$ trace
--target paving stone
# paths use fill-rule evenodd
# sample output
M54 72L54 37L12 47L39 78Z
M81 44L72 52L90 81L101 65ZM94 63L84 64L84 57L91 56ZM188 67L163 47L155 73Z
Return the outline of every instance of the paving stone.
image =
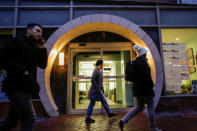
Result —
M92 116L96 121L95 123L86 125L84 121L85 119L85 115L76 115L66 114L54 119L49 120L37 123L35 127L35 131L47 130L48 131L120 131L120 130L118 126L118 122L125 114L126 113L122 113L117 116L110 118L108 118L106 114L93 114ZM197 129L196 123L197 121L197 115L193 115L175 116L174 115L170 116L158 116L158 114L155 118L157 127L161 128L164 131L196 131ZM146 115L147 114L141 113L134 117L125 125L124 130L125 131L149 131L148 126L148 121Z
M92 117L97 121L94 123L86 125L85 121L85 115L80 114L65 114L60 116L56 118L51 118L47 117L41 118L37 118L35 126L34 131L120 131L119 127L118 126L118 121L126 114L124 113L120 113L120 114L114 117L110 118L108 118L106 114L93 114ZM197 119L197 115L195 114L168 114L170 113L163 114L159 114L157 113L155 117L156 125L159 128L163 130L161 131L197 131L197 125L196 127ZM145 113L140 113L133 117L126 125L125 123L124 130L122 131L149 131L148 126L148 122L147 117ZM10 131L19 131L19 126L16 126L18 127ZM0 118L0 124L2 121L1 120Z

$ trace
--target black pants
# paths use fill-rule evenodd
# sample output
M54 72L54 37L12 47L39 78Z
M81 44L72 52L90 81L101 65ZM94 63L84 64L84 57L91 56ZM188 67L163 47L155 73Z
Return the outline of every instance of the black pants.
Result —
M21 131L32 131L34 123L35 123L35 112L32 103L30 95L27 94L23 92L19 92L20 91L16 92L11 92L7 93L7 95L10 101L10 105L8 115L6 120L3 124L0 130L4 131L8 131L9 130L17 125L20 120L21 124Z

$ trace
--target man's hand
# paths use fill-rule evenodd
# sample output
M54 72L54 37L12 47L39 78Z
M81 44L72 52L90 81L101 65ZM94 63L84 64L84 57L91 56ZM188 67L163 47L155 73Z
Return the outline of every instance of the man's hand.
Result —
M39 48L46 48L46 44L44 39L42 37L36 42L36 46Z

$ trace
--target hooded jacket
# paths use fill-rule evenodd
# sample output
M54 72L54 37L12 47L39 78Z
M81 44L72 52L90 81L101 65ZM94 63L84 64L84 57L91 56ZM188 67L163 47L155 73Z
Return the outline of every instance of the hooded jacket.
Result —
M154 96L154 92L153 89L154 85L153 81L151 77L151 73L150 68L147 62L146 58L142 57L144 56L141 56L137 57L134 63L135 64L134 66L136 71L135 75L136 73L136 80L133 84L133 90L134 96Z

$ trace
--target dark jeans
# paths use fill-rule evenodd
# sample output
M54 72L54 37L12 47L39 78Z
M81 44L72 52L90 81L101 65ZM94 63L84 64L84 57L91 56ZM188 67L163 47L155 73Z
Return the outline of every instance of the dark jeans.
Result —
M137 106L133 109L128 112L124 117L122 120L125 124L126 123L134 116L138 113L142 111L143 111L143 110L145 106L146 103L147 107L147 113L149 122L149 126L151 130L155 130L154 114L154 102L153 98L155 97L151 96L139 96L141 97L137 97Z
M104 108L108 115L113 112L111 111L105 97L102 91L100 93L100 100L102 104L104 107ZM90 118L92 114L94 106L95 106L95 102L97 101L91 100L90 99L90 103L87 110L86 117L86 118Z
M11 92L7 93L7 95L10 101L10 103L8 115L6 121L5 121L0 129L0 130L4 131L8 131L9 130L17 125L20 120L21 124L21 131L32 131L35 121L35 112L32 103L30 95L26 94L23 92L17 91L19 92Z

